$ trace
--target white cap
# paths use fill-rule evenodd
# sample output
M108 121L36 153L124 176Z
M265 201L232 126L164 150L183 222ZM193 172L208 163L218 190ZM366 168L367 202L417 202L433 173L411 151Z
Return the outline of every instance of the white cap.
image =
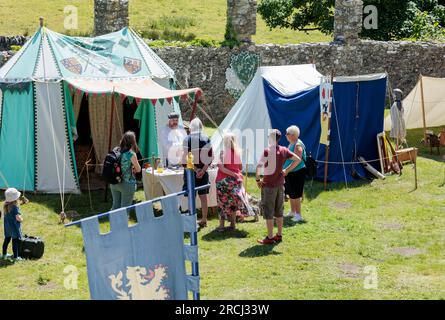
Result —
M20 198L21 194L17 189L13 188L8 188L5 192L5 202L10 203L16 201Z

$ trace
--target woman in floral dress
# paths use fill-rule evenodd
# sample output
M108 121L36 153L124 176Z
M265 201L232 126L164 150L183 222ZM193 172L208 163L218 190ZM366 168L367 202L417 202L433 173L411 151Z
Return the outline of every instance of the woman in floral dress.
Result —
M248 215L248 211L246 205L246 195L243 186L242 164L241 160L240 151L237 146L234 135L230 133L225 133L223 140L223 149L220 154L220 159L218 165L218 171L216 179L217 198L219 211L220 224L216 231L221 232L226 231L225 224L225 220L230 220L230 227L227 229L234 230L236 227L236 220L237 216L242 218Z

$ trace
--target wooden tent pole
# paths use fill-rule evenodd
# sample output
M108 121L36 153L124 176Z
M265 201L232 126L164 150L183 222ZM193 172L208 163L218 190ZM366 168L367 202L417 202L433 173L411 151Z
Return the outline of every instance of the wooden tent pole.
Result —
M329 156L330 148L330 137L332 110L333 92L334 78L334 74L332 71L331 76L331 83L332 89L329 94L330 96L328 97L329 101L328 114L329 115L328 120L328 144L326 147L325 165L324 184L324 189L327 190L328 169Z
M114 91L114 86L112 92L111 110L110 122L109 135L108 145L108 149L110 152L112 145L112 135L113 131L114 113L115 104Z
M423 77L424 76L420 75L421 97L422 112L423 120L424 138L425 144L427 140L426 127L426 121L425 108L424 91L423 81Z

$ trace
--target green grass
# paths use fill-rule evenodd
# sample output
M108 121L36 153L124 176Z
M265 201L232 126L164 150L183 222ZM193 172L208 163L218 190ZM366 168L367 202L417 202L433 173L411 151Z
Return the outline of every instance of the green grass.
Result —
M183 23L178 25L186 34L193 33L198 38L221 41L224 39L226 19L226 0L132 0L130 4L130 25L136 30L145 28L149 23L159 27L159 21L163 16L176 17L175 21L193 19L193 23ZM62 33L68 33L64 28L64 7L69 4L78 7L78 30L70 31L73 35L87 35L93 31L93 1L87 0L68 1L48 0L25 0L21 1L3 0L0 3L0 13L3 17L0 21L0 35L32 34L37 28L40 15L44 17L49 28ZM271 32L259 15L257 21L257 34L253 40L258 43L289 43L331 41L331 37L316 31L310 33L276 29Z
M212 216L209 227L199 232L201 287L203 299L445 299L445 198L444 194L445 166L440 157L429 155L429 150L423 146L419 146L421 153L418 163L419 188L413 192L414 178L412 165L405 166L402 177L392 176L383 181L350 183L348 190L342 183L329 185L329 191L323 191L323 185L315 182L313 187L306 186L303 214L308 223L294 226L287 220L284 232L284 242L274 247L260 247L255 241L265 235L265 222L239 224L239 231L221 235L212 231L217 225L216 216ZM60 210L60 201L57 195L28 195L32 203L22 207L25 220L23 228L26 233L44 237L46 244L46 253L40 261L26 261L13 264L0 263L0 299L88 299L86 265L80 228L73 227L66 229L59 225L57 214ZM87 193L70 198L67 210L76 210L83 216L104 212L110 207L110 203L103 203L103 193L95 191L92 195L93 207L91 211ZM75 266L79 273L78 290L64 289L64 268L69 265ZM378 271L378 289L363 289L365 266L375 266ZM409 132L409 140L412 145L419 145L422 135L421 129ZM419 252L415 255L405 256L393 251L401 248L410 248ZM258 196L258 191L252 177L248 181L249 192ZM137 193L137 200L143 200L143 191ZM102 223L101 229L106 231L107 223Z

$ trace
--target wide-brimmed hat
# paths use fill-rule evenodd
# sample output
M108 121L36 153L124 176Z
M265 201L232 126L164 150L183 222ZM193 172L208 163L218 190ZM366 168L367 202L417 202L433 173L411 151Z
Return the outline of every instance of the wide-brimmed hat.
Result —
M17 189L13 188L8 188L5 192L5 201L6 203L10 203L16 201L20 198L21 194Z

